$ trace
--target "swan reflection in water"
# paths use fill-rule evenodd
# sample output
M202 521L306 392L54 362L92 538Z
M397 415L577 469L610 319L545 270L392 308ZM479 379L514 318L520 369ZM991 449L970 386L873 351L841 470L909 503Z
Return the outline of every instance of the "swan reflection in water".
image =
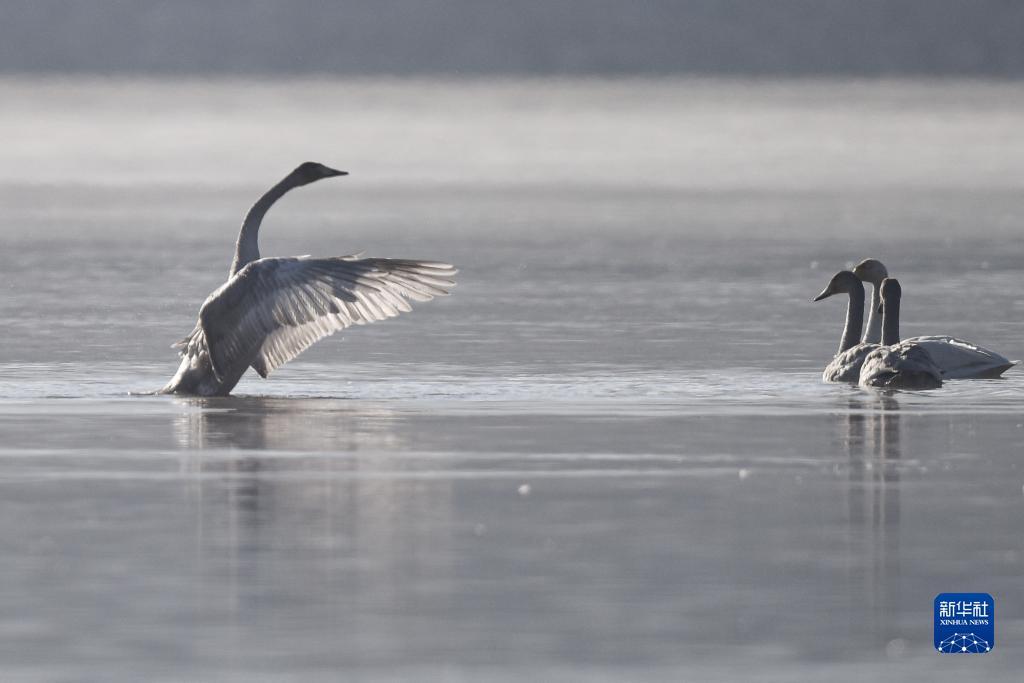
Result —
M848 519L847 540L851 598L857 610L867 610L871 638L881 645L900 646L900 629L895 617L899 613L900 597L900 517L901 418L899 401L892 395L877 394L873 396L850 398L841 428L841 436L847 455L848 484L847 489Z
M387 405L339 399L302 399L258 397L180 399L180 403L192 409L180 415L175 424L175 439L181 448L187 450L210 450L221 449L263 451L282 453L321 452L354 454L359 452L397 450L405 445L392 428L396 415Z
M174 426L179 445L185 450L183 468L193 475L186 478L198 530L197 546L207 579L202 582L212 594L204 599L225 600L239 625L275 610L260 597L285 595L327 619L340 612L355 614L373 613L370 605L407 599L410 586L449 575L454 516L451 478L433 477L422 469L439 467L435 458L419 458L396 428L402 417L385 407L348 400L248 398L183 399L190 410L179 416Z

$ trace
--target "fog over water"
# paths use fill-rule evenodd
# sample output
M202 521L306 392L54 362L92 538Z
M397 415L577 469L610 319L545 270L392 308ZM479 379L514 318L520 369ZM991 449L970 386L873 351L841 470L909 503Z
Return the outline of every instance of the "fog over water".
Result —
M1013 681L1024 643L1020 600L1024 373L1013 369L1004 381L951 381L939 391L884 394L819 382L839 339L845 301L810 302L834 272L868 256L880 257L903 282L904 335L952 333L1024 358L1024 295L1020 287L1024 90L1012 83L934 82L505 79L494 82L435 79L11 79L0 80L0 127L12 132L0 161L0 516L2 669L18 680L351 679L548 680L926 680L952 672ZM353 173L292 192L269 213L260 244L265 255L350 253L449 260L461 268L454 294L396 319L331 336L265 380L247 376L228 400L132 396L162 386L177 365L169 345L190 331L203 298L225 278L241 216L263 189L306 158ZM970 662L933 653L931 603L939 591L986 590L998 601L997 647Z

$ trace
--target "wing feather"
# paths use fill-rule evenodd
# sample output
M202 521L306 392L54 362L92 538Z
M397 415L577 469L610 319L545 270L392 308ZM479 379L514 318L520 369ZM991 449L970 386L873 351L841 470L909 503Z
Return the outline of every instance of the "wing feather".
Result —
M332 258L266 258L251 262L208 298L200 312L200 322L215 373L219 376L239 362L250 364L263 377L295 357L318 340L352 325L383 320L411 310L409 300L424 301L446 295L455 284L452 278L458 270L449 264L399 259L364 259L352 256Z

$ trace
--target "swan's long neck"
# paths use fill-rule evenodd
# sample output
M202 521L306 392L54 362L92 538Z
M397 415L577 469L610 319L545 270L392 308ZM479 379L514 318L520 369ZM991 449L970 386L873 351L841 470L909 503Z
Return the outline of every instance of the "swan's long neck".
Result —
M880 295L880 284L875 282L872 286L872 291L867 324L862 341L866 343L880 343L882 334L882 319L878 311L881 300Z
M250 209L246 215L241 228L236 245L236 251L230 270L229 277L233 276L247 264L260 258L258 243L258 232L264 216L274 203L290 190L298 185L291 173L267 191Z
M891 296L886 299L883 306L882 339L882 344L886 346L891 346L900 343L899 321L900 309L900 296Z
M863 325L864 301L864 295L863 286L852 288L849 293L849 301L844 329L840 344L839 354L854 346L859 342Z

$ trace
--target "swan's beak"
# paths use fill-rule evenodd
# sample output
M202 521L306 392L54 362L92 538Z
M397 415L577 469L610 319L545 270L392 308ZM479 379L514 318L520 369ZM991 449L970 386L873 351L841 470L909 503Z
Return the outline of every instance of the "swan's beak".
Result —
M822 292L813 299L814 302L820 301L833 295L834 293L829 286L825 288Z
M323 177L328 177L345 176L349 174L348 172L338 170L326 167L329 173Z

